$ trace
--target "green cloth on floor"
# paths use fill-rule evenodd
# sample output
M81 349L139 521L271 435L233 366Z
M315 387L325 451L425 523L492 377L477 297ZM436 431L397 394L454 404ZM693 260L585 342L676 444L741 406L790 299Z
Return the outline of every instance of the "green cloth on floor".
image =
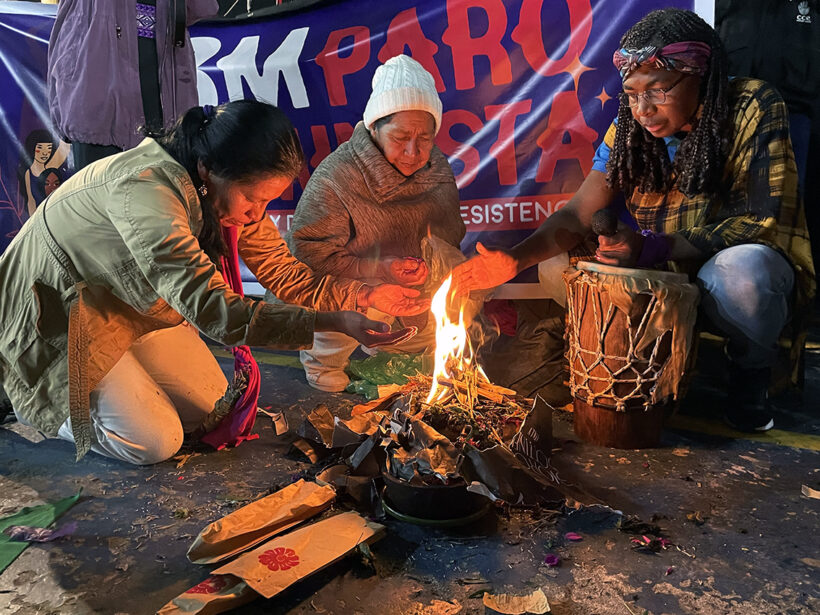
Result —
M365 380L375 385L398 384L405 384L408 378L427 371L431 371L432 365L432 359L429 360L430 366L426 368L423 354L405 354L382 352L362 360L351 360L346 372L352 375L354 379Z
M365 380L351 380L345 389L345 392L364 396L367 401L371 401L375 399L379 398L378 385L369 382Z
M409 354L380 352L374 356L359 360L352 360L346 370L351 376L351 381L346 388L347 392L364 395L367 400L379 398L378 385L405 384L409 378L420 373L430 373L432 369L432 357L425 358L424 354Z
M0 519L0 574L29 546L28 542L11 541L5 530L12 526L25 526L47 528L78 501L81 491L74 495L55 502L31 507L25 507L13 515Z

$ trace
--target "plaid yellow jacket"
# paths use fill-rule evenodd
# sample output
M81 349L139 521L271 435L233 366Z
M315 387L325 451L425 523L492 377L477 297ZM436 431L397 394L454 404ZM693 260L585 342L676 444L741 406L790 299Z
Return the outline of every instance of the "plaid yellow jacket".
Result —
M656 232L680 234L709 257L726 247L748 243L764 244L776 249L790 261L796 272L797 306L805 306L815 294L815 275L803 205L798 193L798 177L790 139L786 105L775 89L760 80L737 78L730 82L729 91L730 117L733 124L730 147L723 178L723 189L716 199L701 193L691 198L674 189L667 193L644 193L636 189L627 201L627 206L641 229L648 229ZM602 170L614 141L616 125L612 123L596 156L595 168ZM674 155L679 140L672 138L666 140L670 156Z

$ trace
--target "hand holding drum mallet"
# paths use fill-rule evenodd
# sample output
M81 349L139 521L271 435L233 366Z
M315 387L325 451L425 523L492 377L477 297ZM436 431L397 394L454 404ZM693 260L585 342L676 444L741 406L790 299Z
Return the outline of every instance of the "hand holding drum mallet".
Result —
M642 236L625 227L620 231L618 227L618 216L608 208L604 208L595 212L592 217L591 224L592 230L598 237L598 248L595 256L598 261L605 264L626 267L634 266L640 252Z
M605 208L595 212L593 215L591 224L593 233L600 236L611 237L618 231L618 219L614 212L607 208Z

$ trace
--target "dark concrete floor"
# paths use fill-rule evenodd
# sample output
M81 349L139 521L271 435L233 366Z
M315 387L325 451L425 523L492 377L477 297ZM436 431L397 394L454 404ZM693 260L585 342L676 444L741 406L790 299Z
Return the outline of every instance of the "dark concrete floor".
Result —
M529 510L495 511L475 525L454 531L424 528L387 519L387 535L373 546L374 568L351 556L273 599L254 602L237 613L423 614L484 613L481 592L527 594L541 587L557 614L788 614L820 612L820 540L820 501L801 496L801 484L820 489L820 353L815 335L808 354L806 389L802 401L793 396L778 401L778 430L749 440L723 428L718 420L723 402L720 380L703 369L679 414L665 432L661 449L624 451L593 447L573 440L570 414L556 414L554 462L562 478L575 481L614 509L659 524L674 547L656 554L633 550L629 535L615 528L618 515L605 509L590 508L559 516ZM208 523L292 481L295 474L309 470L306 460L287 455L289 439L275 437L268 418L260 415L257 430L262 437L232 450L193 456L179 469L175 460L149 467L129 467L92 454L75 464L71 444L42 439L36 432L7 422L0 431L0 517L25 506L66 497L82 487L82 500L62 518L79 522L76 534L58 541L29 547L0 577L0 614L150 613L209 575L206 568L188 563L185 554L194 536ZM307 386L293 356L259 353L263 375L261 405L284 409L293 428L321 401L344 417L359 397L318 393ZM542 565L546 553L557 553L563 560L557 569ZM582 534L582 542L570 542L563 537L568 530ZM686 518L697 511L705 521L701 526Z

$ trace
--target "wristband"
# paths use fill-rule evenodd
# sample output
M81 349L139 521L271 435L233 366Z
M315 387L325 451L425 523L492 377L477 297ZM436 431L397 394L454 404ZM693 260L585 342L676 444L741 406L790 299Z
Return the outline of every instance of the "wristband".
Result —
M650 268L662 263L668 261L671 249L671 242L668 235L655 233L649 230L644 230L640 233L644 238L641 252L636 262L636 266L646 268Z

